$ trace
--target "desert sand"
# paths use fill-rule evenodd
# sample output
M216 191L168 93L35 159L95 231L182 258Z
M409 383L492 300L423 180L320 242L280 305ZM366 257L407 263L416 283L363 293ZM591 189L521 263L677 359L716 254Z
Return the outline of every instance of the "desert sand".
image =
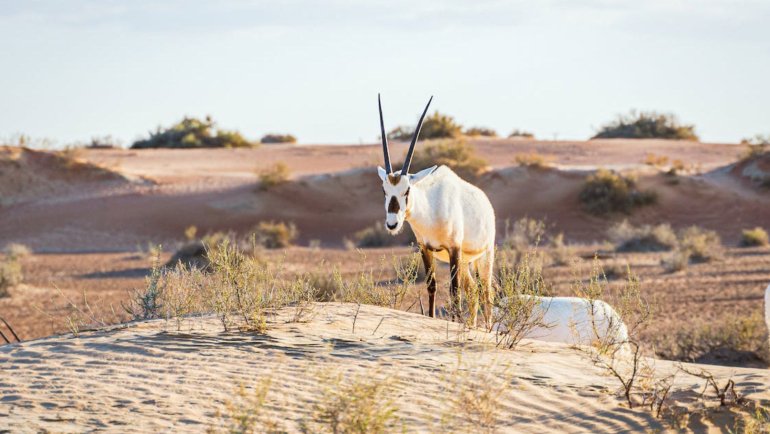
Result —
M462 392L462 384L451 379L465 378L503 385L495 399L493 430L503 432L640 432L667 429L646 411L626 409L614 393L620 384L567 345L526 340L517 350L497 349L492 336L482 332L462 332L455 323L371 306L358 307L354 304L317 304L310 322L290 323L291 308L273 318L266 335L238 332L225 333L216 319L209 317L186 319L178 332L176 323L161 320L128 324L100 331L82 333L79 337L58 336L0 347L0 421L10 432L78 432L95 430L109 432L196 432L222 427L223 419L217 415L240 384L249 389L265 378L272 380L264 410L290 432L298 430L302 420L311 420L322 386L317 378L325 372L342 372L347 379L357 374L376 375L394 382L398 424L410 432L439 432L449 428L475 432L477 428L461 425L467 417L452 403ZM720 382L732 377L740 386L740 394L753 400L770 400L770 374L764 369L706 367ZM721 432L735 425L727 408L708 417L692 416L688 428L697 432ZM683 406L698 402L702 380L679 375L677 401ZM656 361L656 368L661 374L675 370L672 362Z

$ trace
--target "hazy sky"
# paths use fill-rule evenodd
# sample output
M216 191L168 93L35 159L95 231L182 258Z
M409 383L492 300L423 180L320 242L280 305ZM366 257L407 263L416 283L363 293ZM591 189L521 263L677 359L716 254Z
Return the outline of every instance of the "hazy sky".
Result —
M540 138L587 139L601 124L632 108L675 112L683 122L693 123L704 141L734 141L759 133L770 134L770 1L662 0L415 1L411 0L165 1L125 0L0 1L0 138L23 133L64 143L110 133L127 144L159 125L168 125L187 115L212 115L222 128L235 129L254 139L268 132L291 132L303 143L352 143L376 141L378 133L376 94L382 91L387 127L414 123L429 95L435 95L433 107L452 116L465 125L489 126L506 135L514 128L531 130Z

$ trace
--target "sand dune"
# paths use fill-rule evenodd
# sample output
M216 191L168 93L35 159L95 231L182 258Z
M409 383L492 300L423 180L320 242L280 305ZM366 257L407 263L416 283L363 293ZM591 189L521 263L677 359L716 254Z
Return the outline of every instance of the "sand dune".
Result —
M32 431L73 432L96 430L111 432L197 432L222 425L217 413L239 384L250 387L268 376L272 381L265 409L291 432L298 430L300 421L311 418L313 406L319 399L320 386L313 373L344 372L347 379L355 373L388 377L397 384L398 415L408 432L438 432L453 420L452 396L459 392L448 388L450 379L465 376L503 382L494 424L499 432L635 432L664 429L665 425L644 410L624 408L615 394L617 383L565 345L530 341L515 351L495 349L491 336L481 332L459 335L454 323L371 306L361 306L353 332L354 304L317 304L311 323L286 323L292 312L285 310L271 322L271 330L265 335L237 332L224 333L213 317L186 320L178 332L175 323L152 321L81 334L79 338L60 336L0 347L0 418L4 427L14 432ZM707 367L719 379L733 378L748 399L770 399L770 378L767 370ZM701 380L681 377L678 381L680 403L694 402ZM690 427L717 431L731 425L729 417L718 423L695 416ZM656 367L662 373L674 369L671 363L658 361Z

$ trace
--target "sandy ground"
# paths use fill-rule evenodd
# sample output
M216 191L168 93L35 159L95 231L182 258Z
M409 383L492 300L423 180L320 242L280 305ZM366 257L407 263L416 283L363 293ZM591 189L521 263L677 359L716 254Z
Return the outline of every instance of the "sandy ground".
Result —
M478 428L461 426L467 413L452 403L463 393L463 378L480 385L504 385L492 404L494 430L501 432L629 432L658 431L670 428L645 410L625 408L614 393L619 384L566 345L529 341L515 351L496 349L491 336L481 332L461 333L445 321L364 305L356 317L356 305L318 304L309 323L288 323L291 308L272 320L266 335L238 332L224 333L215 318L196 318L184 322L178 332L175 323L156 321L131 324L109 330L83 333L78 337L53 337L0 347L0 421L10 432L82 432L95 430L107 432L198 432L223 426L218 414L240 384L250 389L267 377L272 380L264 411L293 433L302 421L312 420L314 407L319 403L322 384L318 380L324 372L339 372L348 380L357 374L387 378L395 384L397 431L436 432L450 429L476 432ZM756 402L770 399L768 370L706 367L721 383L732 377L743 396ZM723 432L734 427L734 408L690 417L687 429L694 432ZM671 406L698 406L701 380L679 374ZM671 363L657 361L656 370L662 375L675 369Z

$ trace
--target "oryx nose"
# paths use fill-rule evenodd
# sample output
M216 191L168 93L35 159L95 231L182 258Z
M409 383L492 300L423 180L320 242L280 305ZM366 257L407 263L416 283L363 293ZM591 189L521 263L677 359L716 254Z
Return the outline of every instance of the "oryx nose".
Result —
M397 222L392 225L388 223L386 223L387 228L391 230L395 229L397 227L398 223Z

